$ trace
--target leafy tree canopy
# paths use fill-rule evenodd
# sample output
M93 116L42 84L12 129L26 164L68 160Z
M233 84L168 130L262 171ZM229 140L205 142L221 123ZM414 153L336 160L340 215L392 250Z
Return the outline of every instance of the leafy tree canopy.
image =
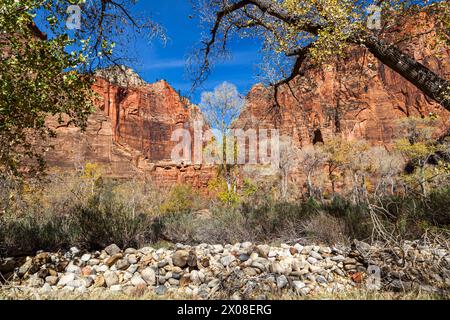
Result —
M103 0L82 1L72 0L27 0L23 1L3 0L0 7L0 174L5 175L20 176L24 173L34 174L43 172L45 163L43 159L44 149L42 141L56 133L46 124L46 118L50 115L58 117L60 125L74 124L81 128L85 127L88 116L93 111L91 86L93 81L93 68L119 62L128 38L135 31L152 38L157 35L163 35L162 29L150 20L133 17L129 9L137 2L133 0L119 0L115 1ZM70 30L65 23L70 19L79 19L68 9L72 5L79 5L79 15L80 28ZM47 32L48 36L43 35L34 23Z

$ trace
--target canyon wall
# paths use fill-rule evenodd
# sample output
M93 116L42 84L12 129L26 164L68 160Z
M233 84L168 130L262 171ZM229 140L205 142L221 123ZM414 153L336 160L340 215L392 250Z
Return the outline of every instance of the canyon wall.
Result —
M380 62L364 48L353 46L348 49L346 56L335 60L333 63L317 67L310 61L305 61L301 75L279 89L278 104L275 103L273 89L260 84L253 87L247 97L247 103L236 125L241 128L276 128L280 130L280 134L292 137L294 142L300 147L329 139L333 136L341 136L347 139L365 139L374 144L382 145L391 143L399 133L398 119L408 116L422 116L432 113L439 116L442 132L449 127L449 112L423 95L420 91L401 76ZM435 46L436 31L433 18L422 12L417 19L406 19L384 30L380 36L395 43L402 50L444 78L450 79L450 48L442 46Z
M171 152L178 141L171 141L172 133L177 129L188 129L193 135L194 121L203 119L197 106L191 104L187 99L183 98L164 80L150 85L140 79L131 69L125 68L121 70L104 70L99 72L93 88L97 95L95 101L96 111L90 118L85 133L73 127L57 127L56 119L49 120L57 132L57 138L52 141L53 147L47 157L50 166L65 168L80 168L86 163L98 163L106 175L115 178L145 177L151 179L160 186L170 186L184 182L202 190L206 188L209 180L215 175L215 168L199 165L179 164L171 162Z

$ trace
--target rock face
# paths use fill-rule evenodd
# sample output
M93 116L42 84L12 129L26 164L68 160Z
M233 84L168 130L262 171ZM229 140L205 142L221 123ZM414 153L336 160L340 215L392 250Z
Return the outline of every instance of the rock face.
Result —
M374 144L389 144L398 134L397 120L401 117L427 115L431 112L440 116L442 129L450 126L448 121L450 113L424 96L420 91L394 71L384 65L362 47L350 47L345 58L341 58L329 65L316 67L306 60L302 75L296 78L287 86L280 88L278 95L279 107L275 102L273 89L258 84L248 93L246 106L237 124L239 128L267 129L276 128L280 130L280 134L292 137L294 142L301 146L323 141L337 135L342 136L347 139L365 139ZM386 39L394 39L402 50L444 78L450 79L450 49L442 46L434 48L435 28L432 18L423 13L416 19L401 21L387 29L382 36Z
M178 129L188 129L193 135L194 121L203 119L199 108L180 96L167 82L163 81L148 85L130 69L121 66L119 70L107 69L97 73L97 78L93 88L97 95L95 102L97 111L90 117L86 132L70 127L62 127L57 129L57 138L52 141L53 150L49 152L47 158L50 165L66 169L82 167L87 162L100 164L106 175L117 178L128 178L142 174L155 180L156 184L171 186L178 183L187 183L204 190L208 182L215 173L215 168L172 163L170 154L179 141L171 141L172 133ZM56 119L49 119L50 124L57 128Z

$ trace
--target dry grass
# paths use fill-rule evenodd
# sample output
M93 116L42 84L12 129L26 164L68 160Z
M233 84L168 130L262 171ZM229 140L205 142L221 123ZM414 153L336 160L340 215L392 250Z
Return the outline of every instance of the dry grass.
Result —
M75 300L96 300L100 301L123 300L143 300L198 300L191 296L177 293L169 293L165 295L157 295L153 292L148 290L142 291L136 290L131 294L117 293L113 293L106 290L95 290L92 292L84 294L79 294L71 292L61 291L48 294L43 294L35 293L20 288L8 289L0 289L0 300L50 300L54 301ZM324 292L311 294L307 296L303 296L291 294L275 295L268 295L268 300L285 300L289 301L308 300L399 300L450 300L450 295L445 296L424 292L417 292L417 291L397 293L380 291L371 291L356 289L337 293L328 293Z

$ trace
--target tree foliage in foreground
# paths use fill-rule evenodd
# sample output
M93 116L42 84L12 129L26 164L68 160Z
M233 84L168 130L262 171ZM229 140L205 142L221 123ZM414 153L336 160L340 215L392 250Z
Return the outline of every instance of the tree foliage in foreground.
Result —
M45 167L43 140L56 134L46 123L46 118L50 115L57 117L61 126L75 125L83 129L86 124L87 118L93 109L91 85L93 80L91 69L105 64L117 62L119 57L114 49L121 35L131 34L131 30L138 31L151 37L162 31L157 25L147 20L135 19L129 11L136 1L121 1L95 0L90 1L58 0L29 0L23 1L3 0L0 7L0 175L18 176L24 174L41 173ZM69 6L78 4L81 9L81 28L73 30L67 29L66 22L69 17L67 10ZM35 21L39 22L39 27L46 30L49 36L44 36L35 25Z

